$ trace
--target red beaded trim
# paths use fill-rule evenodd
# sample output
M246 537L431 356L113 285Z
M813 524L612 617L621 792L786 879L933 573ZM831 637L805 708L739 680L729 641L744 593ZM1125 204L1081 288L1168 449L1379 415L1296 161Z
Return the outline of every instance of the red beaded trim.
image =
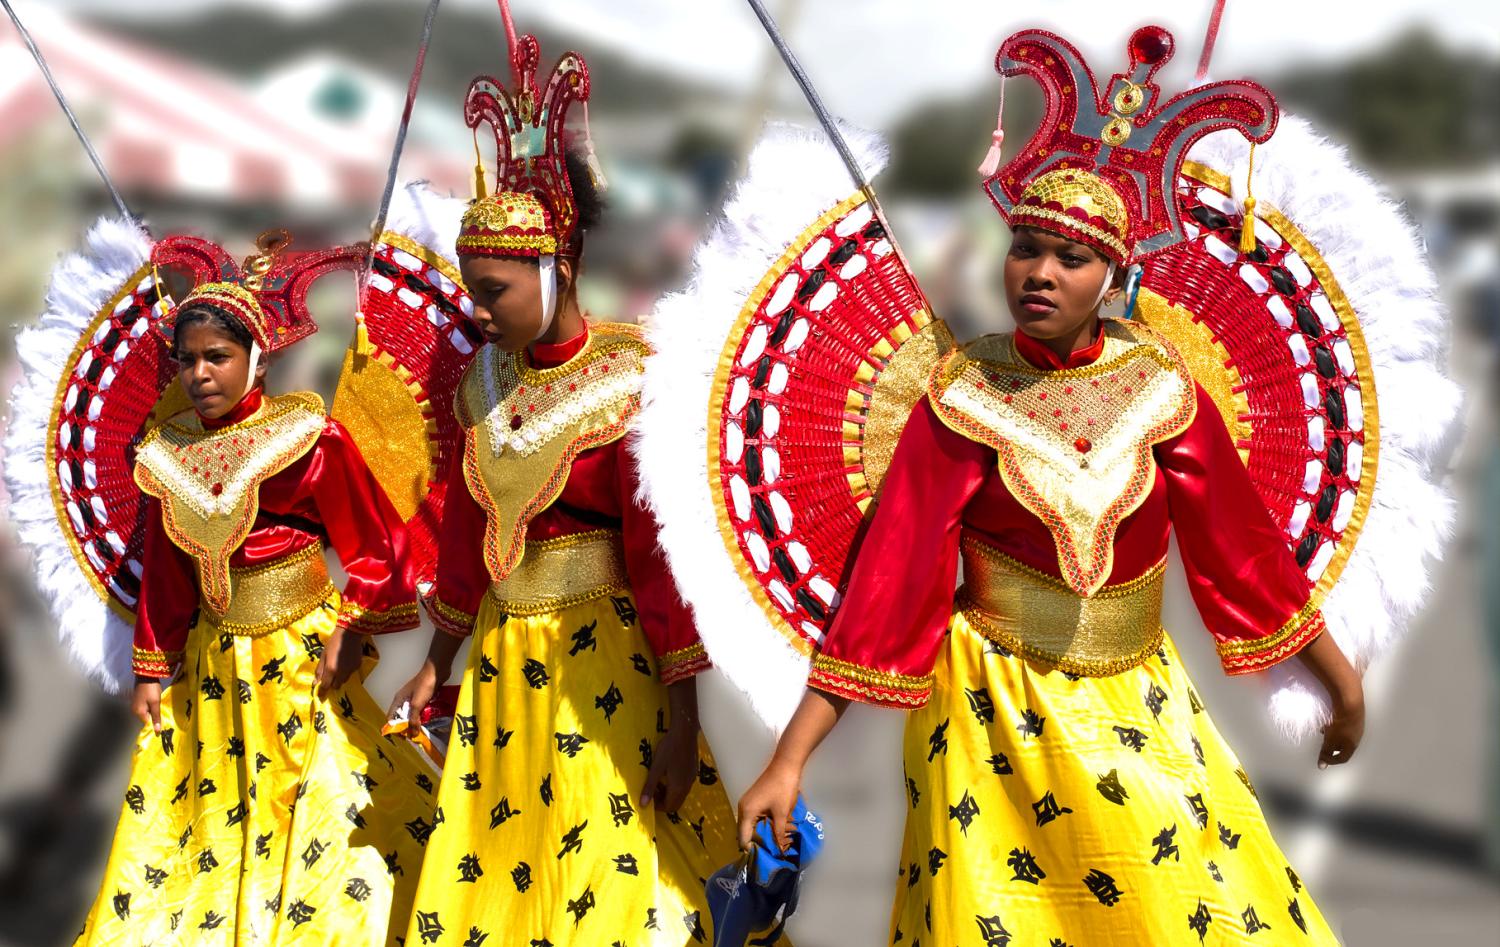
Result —
M465 638L471 635L476 618L474 614L469 613L444 603L436 594L423 602L430 618L437 629L454 637Z
M341 607L337 622L338 626L359 634L377 634L407 630L417 627L420 621L416 602L404 603L385 610L366 609L345 600Z
M162 679L170 677L182 659L182 651L168 651L133 648L132 671L137 676Z
M674 650L662 655L658 658L658 678L664 684L671 684L691 677L713 666L702 643L698 642L685 648Z
M1274 633L1260 639L1221 641L1216 647L1225 671L1228 675L1239 675L1263 671L1298 653L1326 630L1326 624L1320 610L1311 601Z
M882 671L820 654L813 657L807 683L809 687L857 701L902 709L916 709L925 705L930 697L934 681L934 675L913 676Z

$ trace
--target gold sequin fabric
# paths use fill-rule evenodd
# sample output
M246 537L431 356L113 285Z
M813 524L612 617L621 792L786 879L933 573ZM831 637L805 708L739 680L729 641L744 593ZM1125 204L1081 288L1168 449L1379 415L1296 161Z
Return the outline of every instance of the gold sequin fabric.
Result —
M959 607L971 626L988 638L1025 657L1072 674L1099 677L1113 675L1138 665L1159 649L1162 638L1161 615L1165 563L1160 563L1141 577L1124 584L1103 587L1090 597L1081 596L1058 580L1031 569L966 533L961 540L965 584L958 594Z
M1140 664L1108 677L1074 676L1027 659L976 630L962 613L955 615L934 667L934 691L926 706L908 715L903 749L907 815L889 943L905 945L1181 945L1336 945L1337 941L1306 887L1273 839L1250 779L1205 709L1169 637Z
M1185 430L1194 417L1196 403L1192 380L1176 351L1146 328L1116 321L1106 321L1104 351L1094 364L1080 368L1048 371L1033 367L1016 352L1012 334L988 336L946 356L934 371L928 395L938 417L954 431L996 450L1000 475L1013 495L1048 526L1057 547L1060 572L1067 586L1083 596L1094 594L1104 583L1113 565L1113 539L1119 523L1139 506L1151 488L1156 469L1152 446Z
M527 523L560 495L573 461L581 451L622 438L639 410L641 377L648 348L635 326L603 323L592 325L586 348L560 367L537 370L526 365L524 359L488 346L482 347L462 379L456 397L456 414L465 431L464 476L471 492L487 516L484 555L492 580L504 579L522 558Z
M1053 170L1038 176L1027 185L1020 198L1010 210L1009 221L1012 227L1028 225L1051 231L1057 230L1060 225L1079 232L1090 245L1102 243L1117 261L1122 261L1129 255L1125 240L1129 230L1129 214L1124 202L1114 188L1089 171L1068 168Z
M270 398L250 419L218 429L205 430L195 413L187 411L150 432L138 449L134 480L143 491L161 500L165 530L174 543L195 559L203 600L213 612L223 614L232 598L229 558L248 536L259 509L259 486L308 452L317 443L327 420L320 397L304 392Z
M377 662L375 646L367 644L359 672L325 699L318 697L315 670L336 624L340 595L330 588L328 598L289 624L255 637L232 635L201 621L187 635L183 673L161 691L161 734L147 726L139 732L111 849L95 902L76 943L82 947L249 947L253 945L389 947L401 944L428 836L433 829L438 776L406 739L381 735L385 714L361 683Z
M332 588L321 545L316 543L282 558L252 567L231 569L232 596L228 609L216 614L205 602L202 618L217 630L235 635L256 636L289 624L327 599Z
M535 195L504 191L476 201L463 216L461 233L456 242L459 255L485 255L487 251L507 251L521 255L551 255L557 251L557 238L551 231L550 214Z
M628 587L628 576L625 570L621 535L616 531L599 530L526 543L524 555L510 574L492 584L489 593L501 611L511 615L531 615L554 611L619 592Z

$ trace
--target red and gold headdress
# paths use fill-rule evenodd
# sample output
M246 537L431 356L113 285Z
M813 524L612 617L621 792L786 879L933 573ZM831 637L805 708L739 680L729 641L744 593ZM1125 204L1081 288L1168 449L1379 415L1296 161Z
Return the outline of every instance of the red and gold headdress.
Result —
M1112 75L1102 92L1079 52L1064 39L1042 30L1020 31L1006 40L997 54L996 67L1003 77L1028 73L1041 84L1045 99L1044 116L1036 134L1007 165L995 170L987 163L985 189L1011 227L1029 225L1059 233L1094 247L1122 266L1186 239L1172 191L1188 149L1201 137L1215 131L1234 128L1255 144L1265 142L1276 128L1278 106L1264 87L1244 80L1201 85L1159 105L1159 88L1151 78L1173 56L1173 36L1160 26L1137 29L1128 43L1128 69Z
M164 335L171 335L177 315L200 303L215 305L239 319L261 350L269 353L288 346L313 334L318 328L305 303L311 283L335 269L355 270L362 258L358 247L341 247L320 251L289 254L284 251L292 242L286 230L265 231L256 240L256 250L238 266L222 247L197 237L175 236L163 239L152 248L152 264L159 269L186 269L194 281L193 287L159 324Z
M480 192L464 218L456 249L460 256L569 256L578 254L577 211L566 167L566 118L573 102L586 103L591 89L586 63L576 51L563 54L542 88L536 84L536 70L541 57L537 39L528 34L511 43L510 55L514 92L509 92L491 76L481 76L472 81L465 100L465 122L475 131L486 122L494 132L497 156L496 193L486 196L482 191L482 169L475 169Z

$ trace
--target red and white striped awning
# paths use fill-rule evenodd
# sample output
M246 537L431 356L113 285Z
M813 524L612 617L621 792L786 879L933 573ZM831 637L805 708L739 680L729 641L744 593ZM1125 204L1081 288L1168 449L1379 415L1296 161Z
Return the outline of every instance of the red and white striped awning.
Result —
M290 111L282 115L223 76L154 49L117 39L30 3L21 10L28 27L115 181L124 190L232 203L275 202L311 208L355 202L375 204L383 182L392 141ZM6 25L0 32L0 150L46 121L65 122L19 35ZM465 163L409 147L403 157L402 179L426 178L445 186L467 187Z

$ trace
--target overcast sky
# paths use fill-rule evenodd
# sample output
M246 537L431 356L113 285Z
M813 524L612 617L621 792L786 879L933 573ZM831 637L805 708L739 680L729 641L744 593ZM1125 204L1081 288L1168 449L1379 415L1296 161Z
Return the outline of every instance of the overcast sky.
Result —
M1034 26L1050 27L1078 45L1100 73L1108 74L1123 64L1123 44L1133 27L1155 21L1176 33L1179 51L1164 79L1169 90L1190 79L1212 3L1207 0L1131 3L1114 0L1058 0L1009 3L995 0L770 0L767 5L784 20L789 37L831 109L860 123L882 125L923 97L968 91L993 78L993 56L1000 40L1017 29ZM1500 57L1500 5L1491 0L1455 0L1417 5L1408 0L1228 0L1212 73L1219 78L1252 76L1300 61L1337 61L1368 49L1415 22L1424 23L1457 45ZM567 25L592 43L630 53L681 75L709 77L742 89L755 83L770 48L744 0L513 0L518 30L540 21ZM344 0L48 0L47 7L125 12L135 7L142 15L236 5L278 10L292 17L344 4ZM493 0L445 0L445 5L493 6ZM414 35L425 2L412 0Z

